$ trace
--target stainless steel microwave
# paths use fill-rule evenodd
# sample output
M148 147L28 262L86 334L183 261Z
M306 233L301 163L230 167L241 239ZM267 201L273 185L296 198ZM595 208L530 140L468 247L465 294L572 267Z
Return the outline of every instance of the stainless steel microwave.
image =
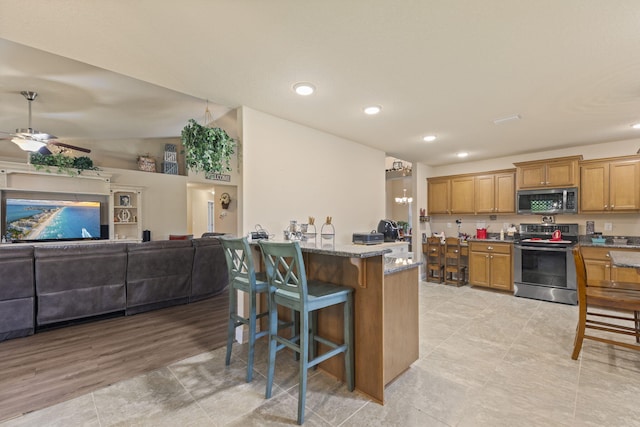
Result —
M539 189L531 190L519 190L517 193L517 214L574 214L578 213L578 188L568 188Z

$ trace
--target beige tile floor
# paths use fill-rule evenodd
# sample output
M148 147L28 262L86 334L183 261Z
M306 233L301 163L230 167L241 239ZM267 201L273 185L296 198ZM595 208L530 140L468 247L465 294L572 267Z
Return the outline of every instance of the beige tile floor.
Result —
M586 340L579 361L570 359L577 316L577 307L525 299L466 286L459 288L423 282L420 286L420 359L386 389L387 403L382 407L357 393L349 393L344 386L321 372L310 371L305 425L316 426L640 426L640 353ZM295 424L297 406L297 366L291 357L278 358L274 396L265 401L265 343L263 339L259 346L253 383L244 383L246 346L236 345L231 367L224 367L224 348L199 355L150 373L124 381L75 399L0 424L6 426L252 426Z

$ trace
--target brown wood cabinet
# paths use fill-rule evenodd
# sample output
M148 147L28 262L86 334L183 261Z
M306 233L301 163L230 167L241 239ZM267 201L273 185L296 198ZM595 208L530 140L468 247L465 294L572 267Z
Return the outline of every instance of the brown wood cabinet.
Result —
M483 242L471 241L469 248L469 281L470 285L487 287L509 291L513 290L512 244L492 241L488 242Z
M587 278L588 284L595 284L600 281L619 281L636 283L640 283L640 275L635 268L616 267L612 266L609 254L610 250L623 251L638 252L638 249L632 248L627 249L616 247L587 247L583 246L581 250L584 260L587 273Z
M496 173L479 175L475 176L475 213L515 213L515 173L507 171L502 173Z
M568 157L527 162L513 163L516 167L517 183L517 189L527 189L553 187L574 187L579 185L579 162L583 156L572 156Z
M428 178L428 211L430 215L439 214L515 213L515 170L496 171L479 174L470 174L432 178Z
M581 162L580 167L581 181L580 212L640 211L640 156L628 156L618 158L600 159Z
M450 198L451 204L450 208L451 213L460 214L474 214L474 176L461 176L459 177L451 178L451 191Z
M428 181L428 215L439 214L451 214L449 201L450 195L450 178L429 178Z

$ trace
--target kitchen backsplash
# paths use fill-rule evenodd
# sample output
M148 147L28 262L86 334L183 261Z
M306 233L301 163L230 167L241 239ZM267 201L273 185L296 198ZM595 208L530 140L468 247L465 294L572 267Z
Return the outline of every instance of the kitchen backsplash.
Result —
M542 216L536 215L512 215L504 216L498 215L496 220L491 220L488 215L464 215L452 216L437 215L430 218L429 227L420 222L420 233L426 232L430 228L432 232L439 233L444 231L447 237L456 237L459 230L455 220L461 220L459 229L461 233L465 233L471 236L476 235L476 228L481 228L478 224L483 224L487 228L489 233L499 233L505 224L517 226L521 223L542 223ZM604 235L617 236L640 236L640 214L635 214L591 215L555 215L555 223L579 223L579 234L586 234L586 221L595 221L595 232L599 232ZM611 230L605 229L607 223L611 223Z

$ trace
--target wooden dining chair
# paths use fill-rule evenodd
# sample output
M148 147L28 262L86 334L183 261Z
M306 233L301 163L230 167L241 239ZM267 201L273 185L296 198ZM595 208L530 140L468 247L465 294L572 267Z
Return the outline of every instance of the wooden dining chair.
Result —
M579 317L576 332L572 359L576 360L581 350L584 339L589 339L612 345L616 345L636 350L640 350L640 293L640 284L635 283L611 281L587 282L587 275L584 260L578 244L573 250L576 272L579 312ZM587 329L591 329L635 338L635 343L630 340L623 341L622 337L615 339L585 333ZM594 308L606 310L593 311ZM627 321L631 323L622 324Z
M445 239L444 262L444 269L445 283L460 286L466 283L465 277L466 267L463 262L462 255L462 251L460 239L455 237L449 237Z
M444 279L443 247L439 237L429 237L427 240L427 250L425 253L427 265L427 281L437 281L438 283L442 283Z

